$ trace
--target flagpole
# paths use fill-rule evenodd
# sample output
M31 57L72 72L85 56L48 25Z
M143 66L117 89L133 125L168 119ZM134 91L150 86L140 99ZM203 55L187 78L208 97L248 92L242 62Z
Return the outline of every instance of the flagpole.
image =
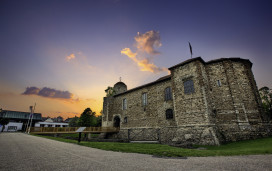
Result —
M191 56L191 60L192 58L192 53L193 55L192 48L192 47L189 41L188 40L190 50Z

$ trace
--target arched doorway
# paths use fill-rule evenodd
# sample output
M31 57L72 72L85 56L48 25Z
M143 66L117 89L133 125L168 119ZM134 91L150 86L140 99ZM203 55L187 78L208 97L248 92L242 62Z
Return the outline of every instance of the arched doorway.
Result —
M120 127L120 117L119 116L115 116L114 118L114 122L113 126L116 127Z

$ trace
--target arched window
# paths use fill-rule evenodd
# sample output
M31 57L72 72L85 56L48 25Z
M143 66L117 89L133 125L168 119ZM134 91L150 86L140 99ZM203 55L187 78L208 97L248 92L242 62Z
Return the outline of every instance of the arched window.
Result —
M173 110L171 109L167 109L166 112L166 119L173 119Z
M120 127L120 120L119 116L115 116L114 119L114 125L113 123L114 127Z
M194 93L195 89L194 91L194 85L193 80L188 80L184 82L184 92L185 94L189 94Z
M172 100L172 96L171 87L167 87L165 90L165 101L170 100Z

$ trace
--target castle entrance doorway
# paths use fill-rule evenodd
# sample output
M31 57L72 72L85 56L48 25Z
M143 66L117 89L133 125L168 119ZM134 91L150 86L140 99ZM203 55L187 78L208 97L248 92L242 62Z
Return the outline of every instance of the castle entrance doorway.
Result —
M120 127L120 117L119 116L115 116L114 119L114 125L113 123L114 127Z

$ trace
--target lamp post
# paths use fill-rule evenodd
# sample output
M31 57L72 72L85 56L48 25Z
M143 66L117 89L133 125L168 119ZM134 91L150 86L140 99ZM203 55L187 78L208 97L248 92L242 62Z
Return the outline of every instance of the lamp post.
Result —
M30 124L28 128L28 135L30 133L31 125L32 125L33 113L33 106L30 106Z
M29 107L30 111L30 114L28 119L27 126L25 132L26 134L28 132L29 134L28 130L29 128L29 122L32 114L32 110L33 106L31 106Z

